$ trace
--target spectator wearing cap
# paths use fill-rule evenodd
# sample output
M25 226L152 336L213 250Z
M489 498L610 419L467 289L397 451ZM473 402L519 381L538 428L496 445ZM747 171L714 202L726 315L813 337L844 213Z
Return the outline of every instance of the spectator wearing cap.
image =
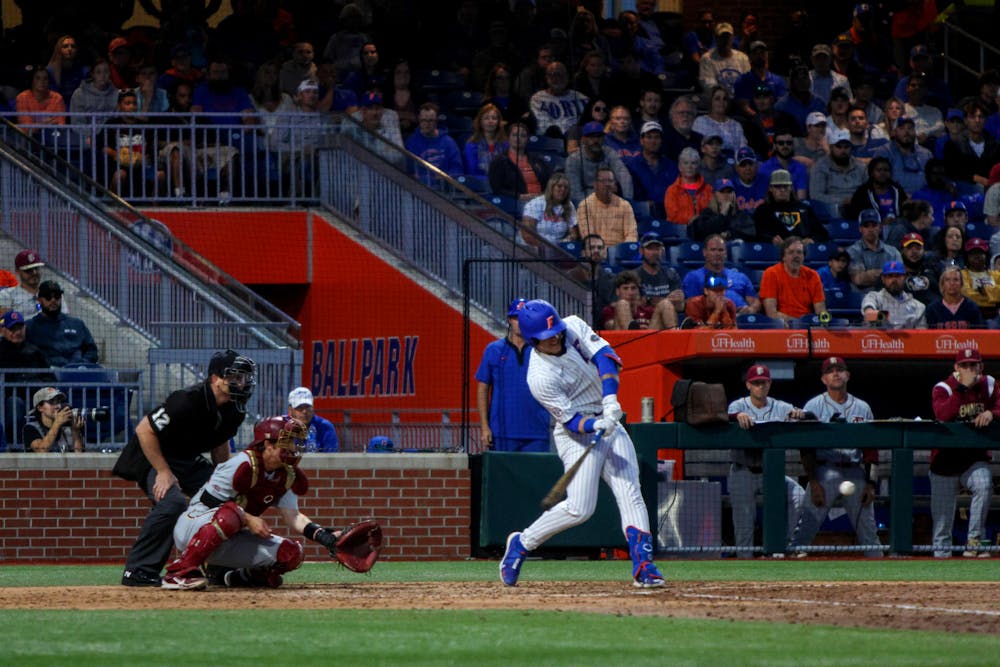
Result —
M296 95L299 84L306 79L316 79L317 73L317 66L314 60L314 49L312 44L308 42L298 42L293 46L291 58L282 63L279 72L279 84L281 91L291 96Z
M724 178L732 180L736 176L732 164L722 156L722 138L716 134L703 137L701 149L701 160L698 172L704 177L706 183L713 184Z
M925 169L927 162L933 157L930 151L916 141L916 128L914 119L908 116L901 116L898 121L893 131L892 142L878 149L874 154L886 157L890 161L894 178L907 193L913 193L920 189L926 184Z
M756 239L756 229L751 214L737 206L733 180L729 178L720 178L713 185L713 196L707 207L696 217L689 227L689 235L695 241L702 242L712 235L721 235L724 240L752 241Z
M106 59L98 58L91 67L89 78L83 81L70 98L69 110L73 115L70 119L70 124L89 124L94 119L90 116L84 114L101 114L113 112L117 105L118 89L112 85L110 65Z
M724 86L716 85L707 91L709 109L708 113L698 116L694 122L693 129L704 136L717 135L723 137L723 150L726 155L733 155L747 143L742 126L729 115L731 100L730 94Z
M551 62L546 69L546 87L533 94L530 99L530 110L535 120L536 134L560 138L564 138L582 114L588 101L586 96L568 87L569 79L566 66L560 62Z
M924 169L925 179L925 185L910 194L911 198L930 202L933 212L933 219L932 224L935 230L940 229L945 223L947 212L958 195L956 186L948 177L945 164L940 158L932 157L926 164ZM925 240L929 242L932 240L931 236L925 235Z
M727 478L734 528L734 545L746 549L738 553L739 558L751 558L757 507L756 496L763 492L763 448L740 448L730 450L732 464ZM781 422L803 419L803 411L784 401L773 399L769 395L772 382L769 367L760 363L755 363L748 368L744 378L748 396L732 401L728 407L728 413L741 429L751 431L758 423ZM793 535L805 496L805 492L796 480L786 475L785 486L787 509L786 527L788 540Z
M832 91L842 88L849 100L853 95L850 83L847 77L837 72L832 70L833 56L832 48L828 44L822 43L814 45L811 51L811 58L812 68L809 73L810 79L810 91L825 103L829 103L832 98Z
M932 226L934 219L933 209L928 201L916 199L910 199L903 203L901 210L901 215L883 229L885 241L888 245L902 249L902 241L905 235L916 233L920 235L922 241L931 239L933 231Z
M406 150L422 160L453 178L462 175L464 171L460 149L453 138L439 129L438 124L439 108L433 101L422 104L418 114L418 131L414 132L405 143ZM438 179L430 172L417 164L415 174L425 184L433 184Z
M882 219L875 209L863 209L858 216L861 238L849 246L847 250L851 258L849 269L852 282L857 288L867 292L877 288L885 265L890 262L901 262L900 251L882 241Z
M942 111L936 107L926 103L927 89L926 75L915 72L910 76L908 87L909 99L904 106L904 116L914 119L916 140L920 145L925 145L941 136L945 131Z
M852 145L849 132L839 131L835 137L836 141L830 145L829 155L822 156L813 164L809 174L809 192L811 200L821 202L830 210L832 215L839 217L849 205L854 194L866 181L867 173L864 163L852 155Z
M856 102L862 95L861 88L868 86L870 91L865 99L867 102L874 95L876 78L872 73L868 73L855 57L855 44L849 32L842 32L835 37L831 45L832 53L831 70L845 77L850 83ZM869 119L873 123L877 122L879 117Z
M925 313L928 328L935 329L957 329L980 328L985 324L978 306L972 301L962 295L962 280L961 269L956 266L948 266L942 271L938 280L938 287L941 297L928 304Z
M948 448L932 450L929 470L934 553L935 558L950 558L952 551L952 533L957 497L961 485L971 493L966 547L961 556L969 558L988 558L991 552L981 551L979 547L989 544L985 525L993 494L993 483L989 451L982 448ZM935 419L946 422L964 422L977 429L985 429L1000 417L1000 385L993 376L985 374L980 350L974 346L957 351L952 372L934 386L932 392L932 403Z
M718 85L723 86L729 95L733 95L735 82L740 76L750 70L750 62L746 54L733 48L733 38L734 32L731 24L723 22L715 26L716 43L714 47L704 54L699 61L698 80L703 90L709 90Z
M9 449L18 449L24 443L16 438L22 431L24 424L24 416L27 412L27 392L31 389L16 386L20 383L54 382L56 378L49 370L49 363L39 348L26 340L26 330L25 319L22 313L16 310L8 310L0 318L0 369L23 369L23 371L5 371L2 376L5 384L4 395L4 434Z
M640 134L641 153L624 161L633 182L633 201L647 205L652 217L661 218L665 215L664 202L666 190L669 184L675 181L679 172L676 163L662 155L662 127L657 121L646 121L642 126Z
M770 158L761 164L759 170L762 175L769 178L771 174L777 170L785 170L791 175L794 195L801 200L809 198L808 192L809 176L807 168L800 162L795 159L794 146L794 139L791 128L785 127L778 127L774 133L773 148L770 152Z
M987 185L991 168L1000 161L1000 145L996 139L985 131L984 125L986 116L986 108L979 102L974 100L963 105L965 130L964 134L950 139L944 146L944 159L948 175L954 180L977 184L983 190Z
M792 175L786 169L775 169L769 176L769 188L765 201L754 210L754 219L757 240L762 243L772 243L779 247L785 239L791 236L799 237L806 244L827 240L829 236L826 230L816 217L811 207L795 195Z
M960 109L950 108L944 113L944 132L935 139L932 145L932 151L935 157L939 159L943 159L945 146L952 139L961 137L964 132L965 126L963 113ZM997 130L1000 129L1000 123L992 128L990 127L989 123L991 116L984 126L984 130L995 138L999 138ZM996 115L998 121L1000 121L1000 115Z
M702 253L705 259L704 266L690 271L685 275L682 283L685 297L691 299L702 294L707 277L714 274L726 280L726 297L734 303L738 314L748 314L760 312L761 303L756 290L749 278L738 270L726 267L727 249L726 243L722 235L713 232L702 241Z
M753 97L754 115L749 117L739 117L741 122L748 145L761 155L766 155L771 152L775 135L779 132L785 132L792 135L799 134L799 128L797 120L785 112L779 111L775 108L775 97L772 87L767 84L760 84L754 90Z
M864 321L870 326L877 326L893 329L922 329L927 327L924 315L925 305L904 289L906 274L906 270L902 261L885 262L881 272L882 289L869 291L864 297L861 307L861 311Z
M925 243L921 234L917 232L912 232L905 235L901 242L901 253L906 273L904 281L904 289L926 306L940 297L939 275L932 263L928 261L925 250Z
M65 393L53 387L46 387L36 391L33 397L33 410L29 413L22 430L22 441L28 451L39 453L55 452L60 453L76 452L81 453L85 451L83 434L85 421L82 416L74 417L73 410L69 404Z
M724 276L716 274L709 274L705 280L702 294L688 300L684 312L686 321L681 328L714 329L735 329L737 313L734 302L726 297L727 281Z
M604 126L594 120L584 125L581 131L580 150L570 155L566 160L565 171L570 180L571 196L577 206L595 191L595 181L599 167L608 166L615 176L616 185L620 187L620 195L626 199L632 199L634 193L631 175L614 149L606 145Z
M577 220L581 237L597 233L609 247L625 242L638 242L637 225L632 207L627 201L616 194L617 186L615 170L606 165L597 166L593 192L582 201L577 208ZM569 173L571 184L572 191L572 173Z
M849 138L852 144L852 155L866 164L876 155L879 150L888 144L888 139L882 134L882 130L869 124L864 110L859 107L851 107L847 113L847 123ZM838 134L834 135L828 131L828 140L842 135Z
M27 338L40 348L50 366L61 367L70 364L88 363L95 364L99 362L99 354L98 349L90 332L83 320L70 316L63 312L61 306L63 291L59 283L47 279L38 286L38 300L41 308L39 313L27 321Z
M845 218L857 217L864 209L873 209L877 211L882 222L887 224L900 215L902 203L907 199L907 194L899 184L893 180L892 168L888 158L881 156L876 156L869 161L866 169L868 178L855 192L845 212Z
M801 238L791 235L781 243L781 257L778 263L766 269L761 277L760 294L765 315L774 319L779 319L786 323L804 316L826 312L825 296L822 283L817 272L804 265L805 247Z
M306 425L308 429L308 436L306 447L306 452L317 452L330 453L339 451L339 443L335 427L330 421L316 414L314 404L314 396L309 388L300 386L292 390L288 396L288 415Z
M920 44L910 48L910 75L901 77L896 84L893 95L905 102L909 102L909 83L914 73L924 75L927 85L927 103L935 106L942 110L949 108L953 105L953 98L948 84L943 80L933 75L933 58L927 46Z
M985 320L997 315L997 309L1000 304L1000 271L993 270L988 266L989 244L983 239L973 237L967 240L965 245L966 267L961 271L962 277L962 294L978 305Z
M0 290L0 312L5 312L9 310L16 310L30 317L41 309L37 298L39 286L41 282L41 269L46 266L37 250L31 249L23 249L15 256L14 267L20 284Z
M192 66L192 51L190 46L186 44L177 44L170 49L170 66L159 77L157 81L157 87L170 91L174 90L178 83L185 82L195 86L200 82L204 75L201 70Z
M686 148L680 152L678 167L678 177L665 191L664 204L667 220L673 224L690 225L700 213L708 206L712 196L712 187L699 172L701 159L697 152L690 148Z
M624 106L619 105L611 109L608 122L605 128L604 142L606 146L611 147L622 161L637 155L641 152L639 137L632 124L632 119L629 110Z
M108 57L111 73L111 82L117 91L135 87L136 83L135 76L135 69L132 63L132 51L128 41L121 37L115 37L109 42L108 51Z
M967 230L967 224L969 221L968 210L965 204L960 200L951 200L944 206L944 221L943 228L953 227L957 227L963 230Z
M682 41L684 55L697 66L704 55L715 46L715 24L714 13L708 9L702 9L699 13L694 28L685 34Z
M877 485L878 450L850 448L838 449L801 449L800 454L807 479L806 491L800 520L790 543L790 550L800 556L804 554L798 548L812 543L835 501L839 496L856 535L857 544L869 548L865 553L866 557L878 558L882 556L881 544L878 538L874 514L874 503ZM803 408L803 412L812 413L821 422L861 423L873 420L873 413L868 403L846 391L850 376L845 360L840 357L829 357L822 362L820 379L827 390L807 401ZM860 492L845 496L839 494L838 487L844 481L851 481Z
M676 269L665 263L665 248L659 235L655 232L646 232L640 239L641 264L635 272L640 279L640 293L652 307L659 309L662 301L668 301L671 306L670 310L675 318L678 313L684 312L685 299L680 276Z
M806 120L810 113L815 112L825 113L826 105L823 100L812 93L808 66L802 65L797 65L792 67L789 73L788 93L778 99L775 106L777 110L787 113L796 119L799 134L804 132Z
M350 115L361 124L345 123L343 131L350 136L390 162L399 163L401 156L399 150L404 146L398 115L394 110L384 109L382 95L371 90L360 98L360 108Z
M736 177L733 181L736 198L736 204L739 209L752 215L756 208L765 201L769 187L769 178L759 174L759 164L756 153L749 147L745 147L736 152Z
M817 161L829 154L829 146L826 134L827 123L825 114L818 112L812 112L806 117L805 135L801 137L797 136L794 139L794 148L796 159L801 162L811 171Z
M758 91L769 89L773 98L784 96L787 91L783 78L773 73L769 68L769 53L767 44L758 39L749 43L748 57L750 65L750 70L739 77L735 82L733 97L737 108L743 116L749 118L755 116L757 112L755 97Z
M663 152L665 156L676 162L682 149L689 147L699 151L704 136L692 128L697 116L697 106L690 96L681 95L671 104L668 114L670 123L664 127L663 146Z
M817 271L825 291L837 290L842 291L848 291L852 289L848 268L850 260L850 256L844 248L837 248L837 250L830 254L826 266L820 267Z

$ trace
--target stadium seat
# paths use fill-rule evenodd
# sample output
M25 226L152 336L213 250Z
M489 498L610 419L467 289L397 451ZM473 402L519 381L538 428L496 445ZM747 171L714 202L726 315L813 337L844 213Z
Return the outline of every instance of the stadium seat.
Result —
M466 187L473 192L480 195L490 194L491 190L487 180L479 177L462 175L455 178L455 180Z
M563 155L557 153L546 152L538 154L538 158L546 163L554 173L558 171L564 171L566 159Z
M693 241L689 241L678 244L677 248L677 255L674 263L688 270L697 268L702 266L705 262L701 244Z
M661 220L655 219L647 219L649 220L637 221L637 226L638 236L641 238L645 233L654 232L663 236L663 230L664 224Z
M676 245L690 240L689 231L689 225L671 223L667 221L660 224L660 232L661 239L665 245Z
M478 111L482 104L484 97L483 93L476 91L456 91L450 92L442 96L441 101L443 107L449 110L454 114L465 116L474 116Z
M488 198L488 201L501 210L516 218L520 218L521 205L517 199L512 197L501 195L494 195Z
M457 72L446 70L431 69L416 72L414 79L417 83L417 87L424 92L437 92L442 93L460 89L464 84L464 79Z
M99 408L107 409L105 415L99 418L87 417L86 441L93 444L107 440L132 428L128 407L133 393L127 386L118 382L116 371L105 368L97 364L81 363L68 365L57 370L57 378L60 387L65 389L69 404L76 408L89 411Z
M980 238L988 241L994 232L994 228L986 222L973 222L971 221L966 224L966 234L967 238Z
M814 314L798 318L790 321L788 326L792 329L803 329L824 327L825 328L844 328L848 327L850 323L848 319L844 318L836 318L832 317L825 323L822 322L819 315Z
M627 269L638 267L642 261L639 242L623 242L609 248L609 263L615 266Z
M447 130L449 134L463 134L468 133L471 137L473 119L468 117L458 115L442 113L439 117L439 123L441 127Z
M778 248L770 243L744 243L741 265L747 270L765 269L777 263L780 258L780 252Z
M836 217L837 207L833 206L822 201L812 199L805 202L810 205L818 219L822 222L827 222Z
M826 243L813 243L805 246L805 264L812 268L819 268L827 264L829 257L836 248L832 244Z
M533 135L528 138L527 152L544 152L565 155L565 145L562 139L551 137Z
M737 329L781 329L785 328L784 324L781 320L768 317L761 314L739 314L736 318Z
M567 242L562 242L558 244L565 251L575 257L579 258L582 248L581 242L577 241L569 241Z
M856 221L839 219L840 220L832 220L828 225L829 236L833 245L847 246L852 244L860 238L860 229Z
M852 322L860 320L861 316L860 310L863 297L863 293L852 290L829 290L825 292L827 309L833 317L846 318Z

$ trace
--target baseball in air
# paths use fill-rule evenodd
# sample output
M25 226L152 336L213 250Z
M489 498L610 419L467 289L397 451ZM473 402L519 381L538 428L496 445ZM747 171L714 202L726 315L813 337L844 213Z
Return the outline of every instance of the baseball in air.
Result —
M850 496L854 494L856 489L856 485L850 481L844 481L839 485L838 489L841 495L846 496Z

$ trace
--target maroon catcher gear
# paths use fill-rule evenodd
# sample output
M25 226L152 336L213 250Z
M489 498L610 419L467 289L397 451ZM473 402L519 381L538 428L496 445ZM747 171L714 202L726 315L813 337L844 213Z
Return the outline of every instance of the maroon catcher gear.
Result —
M257 423L254 428L254 440L251 447L256 447L268 442L274 444L280 448L281 459L284 464L294 466L300 461L308 435L306 427L299 421L288 416L272 416Z
M245 523L245 517L243 509L233 501L228 501L218 507L211 522L201 527L191 540L181 556L168 565L167 574L171 576L184 576L192 572L199 570L213 552L227 539L241 530Z

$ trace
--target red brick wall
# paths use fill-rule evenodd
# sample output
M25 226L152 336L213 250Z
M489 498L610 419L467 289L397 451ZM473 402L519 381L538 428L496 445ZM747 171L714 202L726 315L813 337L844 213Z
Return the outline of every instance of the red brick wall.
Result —
M98 454L68 455L34 455L0 454L0 562L23 563L54 561L123 562L150 504L135 484L110 476L114 456ZM318 523L338 528L359 519L373 517L382 523L385 540L384 559L460 559L470 555L470 472L464 455L413 454L365 455L343 454L339 455L313 455L305 469L312 490L300 502L301 510ZM326 550L298 536L305 543L308 560L326 558ZM275 512L265 514L277 534L288 534Z

